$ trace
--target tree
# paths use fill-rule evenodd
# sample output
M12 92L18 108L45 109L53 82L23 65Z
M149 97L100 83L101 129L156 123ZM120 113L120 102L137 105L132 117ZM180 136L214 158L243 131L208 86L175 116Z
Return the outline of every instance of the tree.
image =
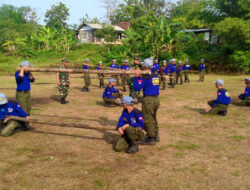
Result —
M4 43L6 48L6 43L9 44L8 48L10 44L14 44L13 45L12 49L15 49L16 42L20 42L21 41L17 39L19 39L32 34L38 27L38 25L36 22L36 13L29 7L22 7L18 8L11 5L2 5L0 8L0 51L3 47ZM12 41L13 43L7 43L8 41Z
M51 9L47 10L47 11L45 15L45 19L44 20L46 24L46 26L51 28L53 27L57 29L60 29L67 26L66 20L68 19L69 14L69 10L66 6L66 5L61 2L60 3L56 5L52 5Z
M108 52L110 52L110 45L114 42L116 41L117 37L117 33L115 31L114 27L110 25L104 25L103 23L103 26L101 30L97 30L95 34L97 38L103 38L104 40L104 42L106 42L108 48Z
M88 23L101 24L101 20L100 19L96 17L91 18L87 15L89 14L85 14L85 16L80 19L80 23L83 24L84 23Z

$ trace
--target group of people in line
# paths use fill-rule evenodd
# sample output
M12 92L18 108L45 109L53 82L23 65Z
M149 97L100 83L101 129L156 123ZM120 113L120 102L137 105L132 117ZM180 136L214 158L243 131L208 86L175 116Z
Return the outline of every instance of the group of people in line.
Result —
M123 75L121 75L122 81L130 81L134 91L127 96L123 96L122 90L114 89L119 80L118 75L114 75L109 79L109 83L105 89L102 96L105 106L116 105L122 106L123 110L117 125L117 130L121 136L114 146L116 151L125 151L130 154L135 153L139 151L138 145L154 145L160 141L158 124L157 119L157 112L160 106L159 96L162 71L170 76L170 84L171 82L171 75L175 72L179 75L180 68L190 70L191 68L187 60L183 66L179 61L179 66L175 66L175 59L171 60L170 64L166 65L167 61L163 61L162 66L157 65L158 61L151 58L145 59L141 64L138 58L136 58L133 63L132 67L134 68L134 76L131 77L126 75L123 80ZM4 93L0 93L0 134L3 136L9 136L13 134L18 130L28 130L32 129L28 123L30 117L31 109L30 83L34 82L35 79L31 72L26 71L25 69L32 66L27 60L21 63L21 69L15 73L16 82L17 86L16 91L16 98L17 102L9 101ZM226 116L228 107L231 102L230 96L227 90L223 88L224 86L224 81L219 79L214 82L217 89L217 99L208 102L209 107L206 111L206 114ZM57 81L62 104L66 103L66 98L68 94L68 89L71 83L70 78L70 74L66 72L59 72L57 75ZM235 103L240 106L250 106L250 78L245 78L246 87L244 93L239 95L240 102ZM135 102L133 97L134 93L138 95L142 89L144 95L141 97L142 107L141 111L135 108L134 107ZM89 74L84 74L85 85L82 91L89 91L89 86L91 82ZM27 122L22 122L11 119L7 116L12 116L25 117ZM109 69L115 70L119 68L114 59ZM128 60L125 60L121 69L129 70ZM68 61L63 58L61 68L66 70ZM89 69L90 67L89 62L91 62L87 59L82 69ZM204 60L201 60L200 72L205 69ZM105 69L100 61L97 68L98 70ZM204 73L200 75L200 81L204 81ZM104 81L100 80L100 88L104 87ZM142 70L147 72L149 74L141 74ZM190 82L187 73L186 82ZM126 86L122 89L126 91Z

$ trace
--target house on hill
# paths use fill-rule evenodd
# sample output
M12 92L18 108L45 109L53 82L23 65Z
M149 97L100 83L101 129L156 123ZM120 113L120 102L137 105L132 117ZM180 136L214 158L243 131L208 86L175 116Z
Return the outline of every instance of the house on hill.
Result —
M102 30L103 26L102 24L101 24L84 23L77 29L76 33L76 36L80 43L92 43L99 44L104 43L104 39L97 38L95 35L95 32L98 30ZM118 35L117 41L114 43L119 44L120 44L120 41L123 37L123 35L122 35L125 30L118 26L111 25L114 27L115 31Z

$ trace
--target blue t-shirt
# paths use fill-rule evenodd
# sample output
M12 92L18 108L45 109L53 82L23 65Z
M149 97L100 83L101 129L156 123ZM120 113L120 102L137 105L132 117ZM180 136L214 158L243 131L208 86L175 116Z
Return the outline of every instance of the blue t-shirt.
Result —
M112 64L111 63L110 68L116 69L119 69L119 65L117 64Z
M90 66L85 65L84 64L82 68L86 70L90 69Z
M109 87L110 86L106 87L103 93L103 96L101 97L111 99L115 99L117 98L111 95L114 93L116 93L120 91L118 90L117 90L113 87L115 86Z
M184 64L183 66L183 70L191 70L191 65L189 64Z
M30 83L30 82L34 82L36 80L34 79L30 79L29 77L29 73L24 73L23 77L20 77L19 74L20 72L19 71L15 73L16 82L17 86L16 90L19 91L30 91L31 88Z
M242 98L244 99L249 96L250 96L250 87L246 87L244 93L242 94L241 95Z
M178 66L176 73L178 74L183 70L183 66Z
M217 99L212 102L214 103L210 106L214 107L218 105L219 104L229 105L231 101L230 95L228 91L227 90L222 88L223 89L219 89L217 92Z
M151 75L147 74L145 76L144 74L142 78L139 77L135 77L134 80L134 90L137 91L141 91L139 90L143 89L143 94L148 96L152 96L159 95L159 78L157 74L153 73Z
M200 71L205 69L205 64L203 63L204 64L200 64Z
M129 70L130 69L129 65L122 65L121 68L123 70Z
M161 70L160 69L159 63L154 63L152 68L151 71L153 72Z
M169 69L169 73L173 73L176 72L177 66L174 64L170 64Z
M6 116L11 116L26 117L27 115L23 110L19 104L16 102L10 101L6 104L2 105L0 105L0 120L4 120Z
M130 124L128 125L135 128L138 127L142 127L140 128L144 129L144 119L142 114L138 109L134 108L129 114L127 110L128 109L124 109L121 116L120 117L117 125L117 129L124 126L126 124Z

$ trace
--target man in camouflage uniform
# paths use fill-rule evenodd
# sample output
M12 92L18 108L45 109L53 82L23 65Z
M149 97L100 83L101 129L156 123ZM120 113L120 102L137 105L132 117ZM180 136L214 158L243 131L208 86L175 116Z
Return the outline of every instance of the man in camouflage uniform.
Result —
M57 82L60 95L61 99L61 104L66 104L67 102L66 103L66 98L68 95L69 87L71 83L70 78L70 74L66 72L61 72L57 73ZM68 68L66 66L68 62L67 59L63 59L62 62L62 66L61 64L60 69L64 69Z

